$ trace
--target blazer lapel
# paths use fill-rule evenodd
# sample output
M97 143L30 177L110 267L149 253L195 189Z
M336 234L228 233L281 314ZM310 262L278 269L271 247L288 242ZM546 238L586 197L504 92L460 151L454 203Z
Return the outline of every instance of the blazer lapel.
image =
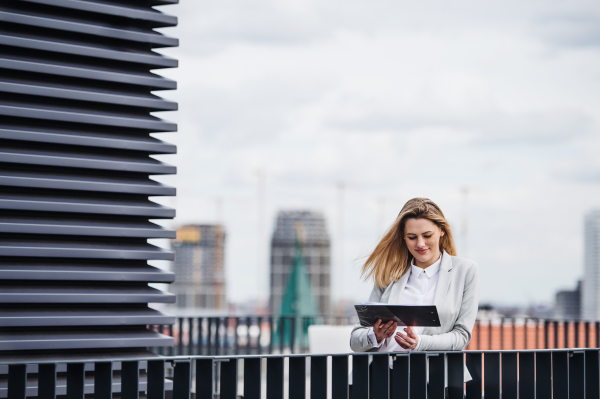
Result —
M406 286L410 272L410 268L398 281L393 284L390 290L389 297L385 303L398 304Z
M444 306L446 302L446 296L452 277L451 268L452 270L452 260L450 255L444 250L442 255L442 259L440 267L437 285L434 297L434 304L437 308L438 314L442 314L441 310ZM427 333L430 328L425 328L423 334Z

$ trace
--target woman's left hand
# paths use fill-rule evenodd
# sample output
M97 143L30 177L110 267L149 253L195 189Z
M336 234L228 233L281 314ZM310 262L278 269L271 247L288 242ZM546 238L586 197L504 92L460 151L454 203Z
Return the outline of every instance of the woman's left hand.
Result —
M400 332L397 332L394 337L396 341L402 348L407 349L415 349L419 341L419 337L414 331L412 327L408 326L409 327L404 328L406 335Z

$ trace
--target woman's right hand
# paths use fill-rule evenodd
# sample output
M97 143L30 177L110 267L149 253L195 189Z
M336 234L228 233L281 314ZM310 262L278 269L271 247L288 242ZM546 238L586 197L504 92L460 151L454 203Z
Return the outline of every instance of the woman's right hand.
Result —
M391 337L395 333L397 326L397 322L392 321L382 324L381 319L380 319L374 324L373 328L378 344L385 339Z

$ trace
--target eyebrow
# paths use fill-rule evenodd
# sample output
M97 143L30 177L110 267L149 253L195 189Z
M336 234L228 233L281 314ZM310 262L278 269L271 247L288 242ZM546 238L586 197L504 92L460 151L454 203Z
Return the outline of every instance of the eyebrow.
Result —
M427 232L423 232L422 234L434 233L431 231L425 231ZM415 233L407 233L407 235L418 235Z

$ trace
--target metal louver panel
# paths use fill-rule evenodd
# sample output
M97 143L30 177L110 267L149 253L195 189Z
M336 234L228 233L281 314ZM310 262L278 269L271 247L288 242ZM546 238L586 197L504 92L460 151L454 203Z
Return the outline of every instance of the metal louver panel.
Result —
M175 232L153 223L149 219L166 219L175 217L175 210L153 203L148 196L175 196L175 189L152 180L151 175L175 174L175 167L156 160L151 155L176 153L175 146L152 137L151 133L176 131L176 125L153 115L154 111L175 111L178 105L155 94L159 90L175 89L177 83L153 73L154 69L176 67L177 61L153 51L154 48L176 46L178 41L153 29L177 25L177 18L165 14L153 6L172 4L178 0L3 0L0 4L0 357L71 355L94 353L138 353L148 347L171 346L174 339L150 330L147 325L174 324L175 318L148 307L148 303L174 303L175 295L150 287L148 283L171 283L174 279L173 274L149 265L149 260L173 260L173 254L148 243L150 238L175 238Z

